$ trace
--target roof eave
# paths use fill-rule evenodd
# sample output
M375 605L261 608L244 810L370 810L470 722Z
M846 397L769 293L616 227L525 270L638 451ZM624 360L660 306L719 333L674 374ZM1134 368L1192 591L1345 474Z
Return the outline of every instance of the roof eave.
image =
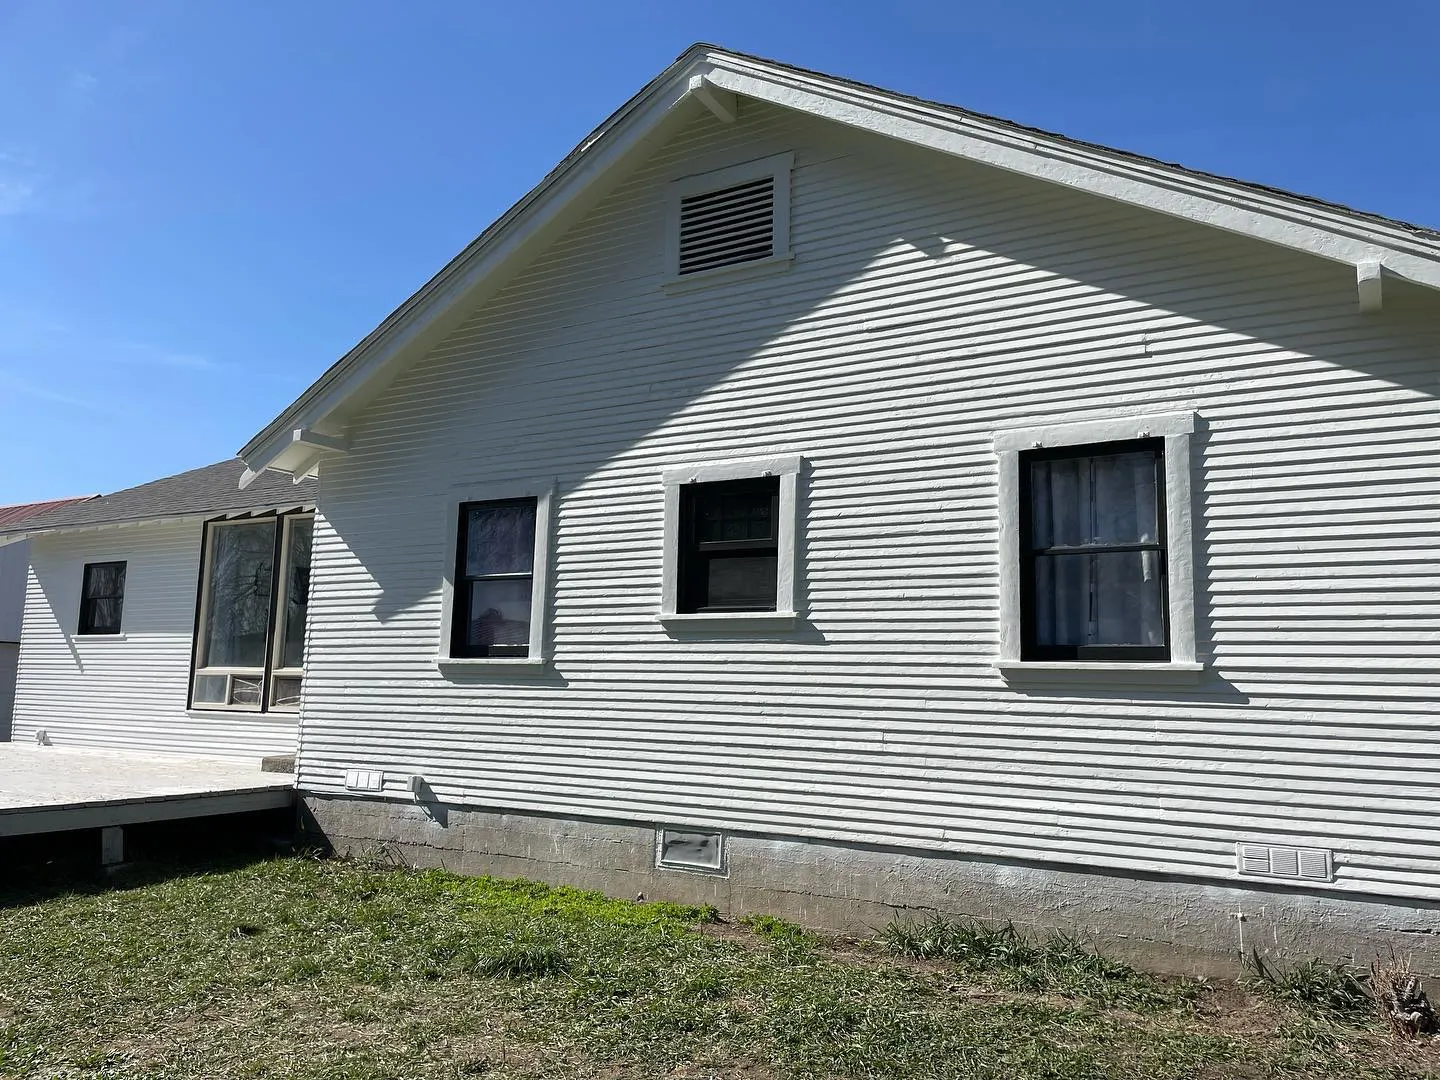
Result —
M548 239L608 178L612 183L634 151L656 139L661 125L692 92L688 80L699 74L714 88L1010 171L1360 267L1380 264L1385 272L1440 290L1440 242L1371 216L1028 129L999 120L701 44L692 47L576 147L557 168L331 368L238 453L251 471L313 469L316 455L297 446L292 433L302 427L324 427L374 393L398 358L437 341Z

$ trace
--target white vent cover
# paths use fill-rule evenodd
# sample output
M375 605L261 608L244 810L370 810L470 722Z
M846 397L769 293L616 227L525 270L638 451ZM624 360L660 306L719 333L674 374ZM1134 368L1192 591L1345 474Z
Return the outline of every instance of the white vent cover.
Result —
M683 196L679 201L678 272L681 276L768 258L775 254L775 202L776 176L768 175L720 189Z
M382 791L384 787L385 775L383 771L373 770L348 770L345 775L345 785L347 789L354 791L366 791L377 792Z
M1237 869L1241 874L1284 879L1328 882L1334 879L1332 853L1328 850L1257 844L1241 842L1237 844Z

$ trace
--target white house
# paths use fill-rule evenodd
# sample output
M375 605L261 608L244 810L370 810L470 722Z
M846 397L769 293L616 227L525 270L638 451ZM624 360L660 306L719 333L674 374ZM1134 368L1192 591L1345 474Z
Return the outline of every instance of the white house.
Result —
M245 466L233 459L114 493L56 507L0 527L0 557L28 548L28 572L14 705L13 738L56 745L251 759L293 753L297 729L314 494L314 482L296 483L274 474L242 491L237 484Z
M0 547L0 740L8 740L13 704L28 564L28 544L20 542ZM16 529L26 520L79 499L62 499L34 503L0 506L0 532Z
M391 841L414 860L779 913L823 926L873 926L902 906L1074 929L1152 962L1224 967L1243 949L1368 956L1391 943L1436 965L1440 867L1430 819L1440 810L1439 468L1440 233L698 44L685 53L241 450L251 478L320 475L298 782L314 826L341 849ZM39 726L38 700L22 698L21 726ZM68 662L58 637L33 651Z

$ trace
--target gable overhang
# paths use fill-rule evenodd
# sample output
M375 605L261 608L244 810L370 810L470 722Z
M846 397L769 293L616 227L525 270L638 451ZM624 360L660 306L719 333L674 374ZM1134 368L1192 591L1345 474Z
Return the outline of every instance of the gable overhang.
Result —
M760 101L942 153L1270 243L1354 267L1361 310L1378 311L1385 275L1440 290L1440 234L1328 203L1081 142L959 109L699 44L691 48L586 138L543 180L330 369L238 453L248 467L241 487L267 468L301 477L314 473L327 453L344 453L348 421L386 386L402 368L452 331L624 178L679 126L706 111L721 122L732 122L745 100Z

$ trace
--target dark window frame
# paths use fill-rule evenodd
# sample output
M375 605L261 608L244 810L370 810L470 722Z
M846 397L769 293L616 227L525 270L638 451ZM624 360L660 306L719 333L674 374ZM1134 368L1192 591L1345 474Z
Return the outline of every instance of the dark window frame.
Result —
M779 588L780 476L766 476L690 483L680 486L680 518L676 607L676 613L687 614L770 612L779 611L778 598ZM770 497L770 534L769 538L726 541L699 541L698 519L704 494L727 492L763 493ZM752 557L764 555L775 559L777 577L776 592L768 604L709 604L708 599L708 570L713 559Z
M540 497L532 495L488 500L471 500L460 504L456 532L455 566L451 602L451 628L450 657L456 659L530 659L533 636L537 554L532 551L531 569L528 574L510 573L471 575L466 572L470 511L477 507L527 506L531 509L536 552L543 541L540 530ZM490 580L529 580L531 587L531 639L523 645L474 645L469 640L472 588L475 582Z
M101 562L83 564L79 617L77 623L77 636L114 636L122 633L125 590L128 567L127 560L110 560ZM120 567L118 592L101 596L89 596L92 572L98 569ZM97 626L94 621L94 609L92 605L95 600L118 600L117 618L113 626Z
M1019 550L1021 606L1021 661L1052 661L1165 663L1171 660L1171 627L1168 569L1169 565L1165 473L1165 440L1161 438L1144 438L1021 451L1019 455ZM1133 551L1158 553L1159 566L1160 606L1164 630L1164 645L1041 645L1037 643L1036 604L1036 566L1039 559L1062 554L1096 554ZM1033 547L1034 520L1031 465L1037 462L1101 457L1142 451L1154 454L1157 541L1145 543L1069 546Z
M289 523L294 519L316 519L316 512L312 509L297 510L240 516L223 515L203 521L196 593L196 602L191 639L190 674L187 698L187 709L201 712L262 714L274 712L293 716L297 707L272 703L277 630L279 617L278 602L282 581L282 565L285 558L284 541ZM198 667L202 629L202 614L205 609L212 535L215 527L270 522L274 529L270 591L264 661L260 671L261 684L258 704L254 707L196 700L196 687L199 677L217 674L211 669ZM313 587L313 551L311 572L307 585Z

